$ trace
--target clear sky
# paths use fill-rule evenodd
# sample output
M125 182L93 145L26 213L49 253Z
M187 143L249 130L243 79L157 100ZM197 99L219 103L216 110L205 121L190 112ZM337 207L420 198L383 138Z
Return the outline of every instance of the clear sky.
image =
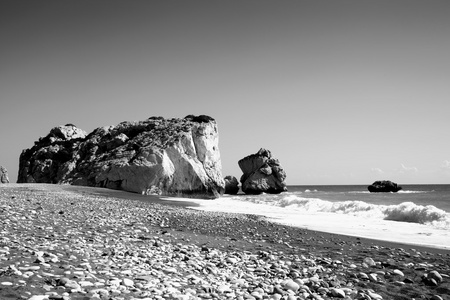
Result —
M388 179L400 183L450 183L450 0L328 0L267 1L263 0L115 1L44 1L1 0L0 5L0 164L7 168L12 182L17 180L19 154L55 126L71 123L88 132L98 127L157 116L181 118L189 114L205 114L216 118L219 128L223 175L242 176L237 161L263 147L270 150L287 172L287 184L369 184L376 180Z

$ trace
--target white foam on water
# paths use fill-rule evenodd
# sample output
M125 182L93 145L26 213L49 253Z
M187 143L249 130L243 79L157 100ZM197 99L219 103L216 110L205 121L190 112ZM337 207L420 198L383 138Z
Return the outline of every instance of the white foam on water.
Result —
M397 193L415 194L426 193L428 193L428 191L420 191L404 190L399 190Z
M169 200L193 202L200 206L191 208L200 210L235 213L254 214L266 216L270 220L282 224L313 230L401 243L413 245L419 245L446 249L450 249L450 231L445 217L442 221L442 213L446 213L434 207L424 207L409 203L391 206L383 206L388 214L387 218L382 206L373 205L360 201L346 201L336 205L332 202L319 199L301 198L295 195L289 195L278 198L282 206L260 200L264 197L232 197L226 196L216 200L189 199L177 198L166 198ZM405 216L415 216L416 220L433 220L425 224L414 222L405 222ZM438 227L438 222L444 222Z
M411 202L405 202L394 205L380 205L372 204L362 201L341 201L335 202L324 200L317 198L305 198L295 194L289 194L276 196L271 195L253 196L243 196L233 197L233 199L247 202L287 208L298 212L309 213L318 213L316 212L345 214L373 219L377 218L394 221L424 224L450 230L450 214L434 206L430 205L425 206L415 204Z

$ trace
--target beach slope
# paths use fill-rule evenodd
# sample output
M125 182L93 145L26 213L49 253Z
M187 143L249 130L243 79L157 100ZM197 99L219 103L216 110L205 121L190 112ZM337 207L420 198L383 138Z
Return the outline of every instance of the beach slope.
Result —
M166 198L148 196L98 188L40 184L7 184L0 187L0 299L269 299L332 299L336 298L355 299L450 299L450 251L443 249L416 247L355 237L325 233L276 224L260 216L189 209L196 203L171 201Z

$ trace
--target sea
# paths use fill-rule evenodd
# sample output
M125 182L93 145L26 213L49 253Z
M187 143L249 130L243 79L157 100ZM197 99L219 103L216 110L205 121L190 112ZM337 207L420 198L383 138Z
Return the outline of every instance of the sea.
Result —
M275 195L266 194L255 196L241 195L233 198L238 200L271 205L304 212L323 212L361 216L369 218L380 218L387 220L424 224L450 230L450 185L406 185L398 193L370 193L365 185L333 185L307 186L297 185L288 187L288 192Z
M402 185L403 189L396 193L370 193L367 189L367 185L296 185L288 186L288 191L278 194L247 195L243 194L225 196L216 201L196 201L198 206L193 208L202 210L253 214L262 215L278 223L314 230L369 238L416 245L450 249L450 185L445 184L439 185L429 184L427 185Z

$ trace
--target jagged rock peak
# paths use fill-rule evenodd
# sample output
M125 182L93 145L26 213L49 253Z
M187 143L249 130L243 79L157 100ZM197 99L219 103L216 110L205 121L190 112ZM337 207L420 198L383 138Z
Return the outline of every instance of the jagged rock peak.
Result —
M190 195L211 198L219 197L224 191L224 181L222 177L217 125L213 118L206 116L189 116L184 119L153 117L143 121L126 121L114 126L100 127L88 134L70 124L53 128L47 136L37 141L33 147L21 152L18 182L66 183L79 185L98 186L147 194L179 195L183 196Z
M81 129L77 128L74 124L67 124L66 125L58 126L51 129L50 133L44 137L38 138L40 139L34 143L36 144L40 143L43 144L47 144L56 142L67 141L74 139L83 139L86 137L87 133Z

